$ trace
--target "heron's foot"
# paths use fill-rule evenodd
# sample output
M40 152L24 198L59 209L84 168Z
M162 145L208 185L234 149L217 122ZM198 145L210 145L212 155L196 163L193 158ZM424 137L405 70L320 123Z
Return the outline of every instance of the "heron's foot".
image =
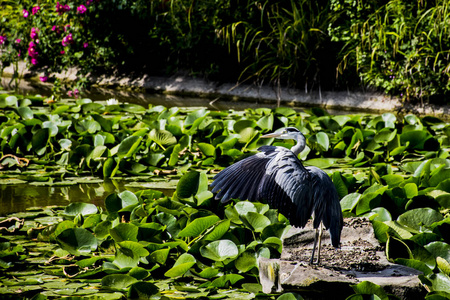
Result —
M315 260L314 260L313 256L309 262L309 265L320 265L320 258L318 258Z

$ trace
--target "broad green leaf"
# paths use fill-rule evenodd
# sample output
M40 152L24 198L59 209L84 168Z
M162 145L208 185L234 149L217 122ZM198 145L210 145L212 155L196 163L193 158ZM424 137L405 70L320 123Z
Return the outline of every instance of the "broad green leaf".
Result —
M435 241L425 245L425 249L427 250L436 257L440 257L446 260L446 261L450 263L450 245L444 242L439 241Z
M213 225L219 221L220 221L220 218L215 215L214 215L209 216L195 219L190 223L181 231L179 232L178 236L181 237L193 237L198 236Z
M201 152L206 156L215 156L215 147L213 145L206 143L199 143L198 146Z
M118 225L110 229L109 232L110 234L116 242L128 241L132 241L137 242L138 240L137 238L139 227L131 223L119 223Z
M26 106L22 107L18 107L18 112L21 117L26 120L30 120L33 119L33 112L30 107Z
M395 187L399 185L404 181L404 177L398 174L389 174L381 177L388 185L390 188Z
M351 211L355 208L359 201L361 197L361 194L359 193L351 193L346 196L340 201L341 207L343 211Z
M210 279L218 275L219 271L220 270L215 268L209 267L203 270L199 273L197 275L203 278Z
M391 130L387 128L385 128L377 132L377 133L374 137L374 141L378 143L387 143L393 140L395 137L397 133L397 129Z
M265 229L264 228L271 224L270 220L265 216L261 214L254 212L251 212L251 211L244 215L241 215L241 219L243 223L247 226L253 231L257 232L261 232Z
M150 258L149 256L150 261L163 265L166 263L170 250L170 249L166 248L168 249L161 249L153 251L150 254Z
M376 207L369 212L361 216L362 217L367 217L371 220L373 220L381 222L387 221L391 221L392 219L391 215L387 209L383 207Z
M95 236L89 231L83 228L68 228L60 233L57 237L57 239L63 249L68 251L74 255L85 255L97 249L97 240Z
M129 287L131 285L138 282L138 280L133 277L129 275L123 274L110 274L112 275L107 275L101 279L101 284L103 288L119 291L123 291Z
M210 259L214 261L223 261L229 258L235 258L239 253L238 249L235 243L229 240L217 240L219 241L214 241L200 248L200 252L203 257Z
M285 293L279 296L276 300L301 300L305 299L300 295L295 293L288 292L290 293Z
M342 178L341 174L338 172L334 172L332 175L332 179L333 183L335 186L337 191L340 198L342 198L348 195L348 189Z
M167 277L173 278L174 277L178 277L183 275L191 268L196 264L196 260L195 257L190 254L186 253L183 254L179 256L179 257L171 269L168 270L164 275Z
M249 212L257 212L257 210L255 204L249 201L240 201L234 205L235 210L236 210L239 215L245 215Z
M139 204L139 202L135 194L129 191L124 191L118 194L110 194L105 200L105 206L108 211L108 212L112 213L117 212L124 208L131 206L135 206Z
M11 96L13 95L2 98L4 97L0 97L0 108L11 107L16 107L18 104L18 98L15 96Z
M46 147L49 141L50 136L50 132L48 128L44 128L40 129L33 135L31 139L32 145L33 150L37 153L36 154L40 156L44 154L46 150Z
M234 262L235 266L240 272L245 272L243 273L250 271L252 268L257 267L257 260L256 253L253 251L249 250L242 253Z
M446 275L443 273L435 273L437 274L432 273L434 274L430 274L427 276L419 275L419 277L423 283L425 281L426 286L432 291L435 292L442 292L446 293L445 296L436 299L443 299L448 298L450 289L450 277Z
M117 152L118 157L122 158L126 158L131 157L135 154L138 149L139 146L142 139L142 137L136 136L130 136L126 138L119 144L119 146Z
M213 230L207 234L205 235L204 240L209 241L214 241L219 239L229 230L230 224L230 220L223 220L215 224Z
M417 232L427 231L427 227L434 223L442 220L443 216L437 211L430 208L419 208L417 209L409 210L401 215L397 218L398 223L403 225L412 230L413 233L419 233Z
M178 197L183 199L184 198L188 198L195 195L197 192L199 187L200 173L201 172L194 171L190 171L182 176L179 181L177 185L176 192Z
M432 273L432 270L423 262L422 261L413 259L397 258L396 260L395 258L395 263L407 266L411 268L413 268L422 272L426 275Z
M377 296L381 299L384 300L388 300L389 298L388 296L382 287L371 282L367 281L364 281L356 285L352 285L353 290L358 294L372 295L373 294Z
M231 285L233 285L240 280L244 279L244 277L240 275L236 274L228 274L219 277L212 282L212 286L218 288L224 288L228 286L228 284Z
M137 282L132 284L129 288L127 295L127 299L151 299L153 295L158 295L159 291L159 287L154 284L150 282L146 281L147 282Z
M394 231L400 238L405 239L409 239L413 236L412 235L409 230L402 225L395 221L385 221L384 224L388 225L390 228L394 230Z
M318 132L316 135L316 139L317 143L321 146L324 151L328 151L329 145L329 139L327 134L323 132Z
M164 148L164 146L168 146L173 145L177 143L176 139L171 132L165 130L153 129L152 129L149 134L150 139L151 139Z
M436 262L438 267L441 271L442 272L448 276L450 276L450 265L449 261L439 256L437 257L436 258Z
M315 159L310 159L304 162L305 165L310 166L314 166L322 169L326 169L329 168L334 165L337 159L331 158L313 158Z
M123 241L117 243L118 247L116 249L115 258L113 262L116 266L122 269L125 268L133 268L137 266L141 258L141 257L145 257L149 255L148 250L140 243L133 241Z
M90 203L74 202L69 204L69 205L65 207L64 214L68 216L74 217L79 214L86 216L94 214L96 214L98 211L97 207L93 204Z
M258 120L257 123L258 127L262 129L263 130L271 131L273 129L274 119L273 115L271 114L269 115L267 115Z

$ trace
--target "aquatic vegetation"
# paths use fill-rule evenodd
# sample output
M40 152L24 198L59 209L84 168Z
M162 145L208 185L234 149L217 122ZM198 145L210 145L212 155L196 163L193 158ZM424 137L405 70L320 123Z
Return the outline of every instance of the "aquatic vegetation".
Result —
M153 189L143 189L134 193L127 191L111 194L104 199L104 205L99 207L89 203L72 203L65 207L34 208L0 218L0 265L2 269L0 294L28 297L38 294L52 298L68 295L72 296L118 298L125 296L132 298L145 297L168 299L179 297L216 299L221 298L253 299L258 295L274 299L280 295L263 295L258 280L258 257L279 257L282 250L282 238L290 226L286 218L265 204L237 201L225 206L214 200L208 188L209 180L219 170L244 156L253 154L259 146L273 141L258 138L264 133L286 126L297 126L306 137L308 147L299 155L305 164L318 166L327 170L341 197L341 206L345 216L365 216L372 221L377 238L385 244L387 256L390 260L422 271L421 280L436 297L447 297L449 284L450 168L449 150L450 124L433 117L402 116L389 113L381 115L330 115L320 108L298 113L291 108L261 109L242 111L213 111L202 108L171 108L102 101L94 102L89 99L65 99L59 102L51 102L40 96L27 97L2 93L0 97L0 184L35 182L48 186L71 184L82 177L107 178L130 178L162 184L162 179L171 179L176 189L171 197ZM373 293L381 296L383 291L368 282L354 287L356 294ZM273 143L290 147L289 141ZM288 293L280 297L296 297Z

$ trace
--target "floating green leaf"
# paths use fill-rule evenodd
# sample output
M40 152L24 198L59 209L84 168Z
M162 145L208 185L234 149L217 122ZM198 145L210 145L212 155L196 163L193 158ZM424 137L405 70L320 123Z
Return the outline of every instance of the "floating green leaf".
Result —
M175 263L172 268L167 271L164 275L167 277L178 277L184 275L189 269L195 265L196 261L196 260L191 254L185 253L181 255L180 256Z
M200 252L203 257L208 258L214 261L223 261L229 258L235 258L239 253L238 249L235 243L229 240L217 240L219 241L214 241L200 248Z

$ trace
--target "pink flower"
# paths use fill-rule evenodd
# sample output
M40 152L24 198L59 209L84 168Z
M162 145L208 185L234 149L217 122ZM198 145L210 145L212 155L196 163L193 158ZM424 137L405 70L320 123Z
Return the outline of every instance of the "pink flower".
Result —
M52 29L50 30L55 31L56 31L57 35L58 34L62 31L60 30L58 25L56 25L52 26Z
M7 38L6 36L0 36L0 45L4 44L6 42Z
M42 76L40 77L39 78L41 82L46 82L48 80L48 76Z
M36 50L37 49L33 47L29 47L28 49L28 53L30 57L35 58L37 58L39 54Z
M83 42L83 47L86 48L87 48L89 44L86 42L84 44Z
M22 56L21 55L21 50L19 48L18 53L18 57Z
M38 63L37 59L36 58L32 58L31 61L32 64L35 65Z
M24 18L27 18L29 16L29 12L28 11L24 9L22 12Z
M68 28L69 30L71 26L70 25L70 24L66 24L64 27L64 32L67 32Z
M93 0L87 0L86 3L86 4L88 7L91 3L92 5Z
M61 49L60 54L64 55L62 54L65 54L65 52L66 51L62 50Z
M67 93L68 96L71 97L73 96L73 93L70 89Z
M62 39L62 45L65 47L73 43L73 38L71 33L69 34Z
M79 5L81 6L77 7L77 12L81 14L84 14L87 10L85 6L83 5Z
M15 42L17 44L19 44L21 41L21 39L16 39Z
M57 1L56 8L56 12L60 15L61 15L65 12L70 11L70 6L66 4L67 5L63 5L58 2Z
M30 36L32 39L36 39L38 36L38 32L39 30L33 27L31 30Z
M38 6L36 6L32 8L32 15L35 15L40 9L40 7Z

